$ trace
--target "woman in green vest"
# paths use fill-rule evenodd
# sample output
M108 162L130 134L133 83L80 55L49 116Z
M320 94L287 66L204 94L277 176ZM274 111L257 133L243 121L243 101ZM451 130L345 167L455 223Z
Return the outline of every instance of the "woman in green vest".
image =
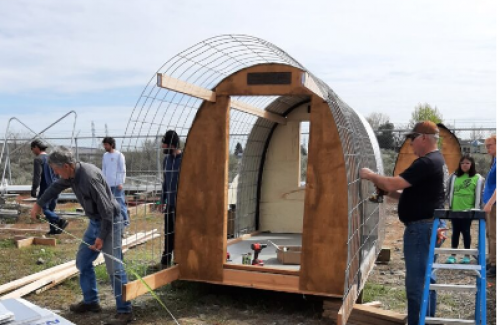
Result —
M452 211L461 211L473 209L480 209L481 203L482 192L484 184L484 178L480 175L476 173L475 160L470 156L466 155L461 158L458 168L450 178L447 189L447 195L449 198L449 206ZM460 241L460 234L463 235L464 249L470 249L471 239L470 229L472 220L468 219L451 219L452 225L452 240L451 245L453 249L457 249ZM447 264L454 264L457 262L455 254L452 254L446 261ZM470 264L470 255L465 255L460 261L461 264Z

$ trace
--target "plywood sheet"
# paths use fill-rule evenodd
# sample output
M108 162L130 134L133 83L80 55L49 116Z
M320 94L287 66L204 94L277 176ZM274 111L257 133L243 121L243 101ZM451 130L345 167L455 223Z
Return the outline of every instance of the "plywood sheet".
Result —
M179 181L177 203L175 250L176 261L179 265L180 278L213 281L222 281L222 268L226 258L227 188L228 133L229 117L229 96L218 96L215 103L205 102L199 110L187 139Z
M347 182L343 150L336 125L328 104L314 95L311 102L309 152L304 210L303 241L300 277L300 289L304 290L343 295L347 253L348 213Z

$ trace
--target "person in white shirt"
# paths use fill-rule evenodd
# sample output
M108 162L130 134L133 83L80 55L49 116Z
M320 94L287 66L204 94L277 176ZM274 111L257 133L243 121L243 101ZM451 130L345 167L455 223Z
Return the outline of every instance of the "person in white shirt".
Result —
M122 153L115 149L116 145L115 139L111 137L105 137L102 142L104 148L106 152L104 153L102 163L102 171L107 183L110 187L113 194L120 205L122 218L123 218L123 226L127 227L130 225L123 187L126 177L126 164L124 155Z

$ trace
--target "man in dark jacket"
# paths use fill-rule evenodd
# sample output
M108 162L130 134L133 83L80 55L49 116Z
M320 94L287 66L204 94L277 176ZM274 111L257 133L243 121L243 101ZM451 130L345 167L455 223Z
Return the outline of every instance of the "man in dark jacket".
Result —
M162 146L165 157L163 163L163 178L161 203L164 208L164 233L165 245L161 260L161 264L164 266L169 266L173 264L173 254L175 239L175 225L176 203L179 173L182 160L182 152L179 148L180 141L176 132L172 130L167 131L162 139Z
M47 162L48 156L45 151L48 147L41 140L37 139L31 142L31 151L36 156L34 160L34 169L31 193L31 197L35 198L39 198L43 195L45 191L57 178L52 169ZM55 212L55 208L57 203L57 197L49 201L42 207L43 213L50 224L50 230L46 235L52 235L61 234L63 229L67 228L68 221L59 217ZM38 196L37 193L37 189L39 188Z

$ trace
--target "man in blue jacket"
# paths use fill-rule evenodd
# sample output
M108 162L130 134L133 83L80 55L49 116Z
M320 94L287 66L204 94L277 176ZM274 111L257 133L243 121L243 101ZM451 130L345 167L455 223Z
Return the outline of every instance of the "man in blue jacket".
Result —
M36 198L40 198L46 190L53 182L57 180L57 177L48 163L48 156L45 151L48 147L41 140L37 139L31 142L31 151L36 156L34 160L34 169L31 193L31 197ZM57 203L57 197L47 202L42 208L43 213L50 224L50 229L47 235L54 235L61 234L63 229L67 227L68 221L59 217L55 212L55 208ZM37 193L37 189L39 188L38 196Z

